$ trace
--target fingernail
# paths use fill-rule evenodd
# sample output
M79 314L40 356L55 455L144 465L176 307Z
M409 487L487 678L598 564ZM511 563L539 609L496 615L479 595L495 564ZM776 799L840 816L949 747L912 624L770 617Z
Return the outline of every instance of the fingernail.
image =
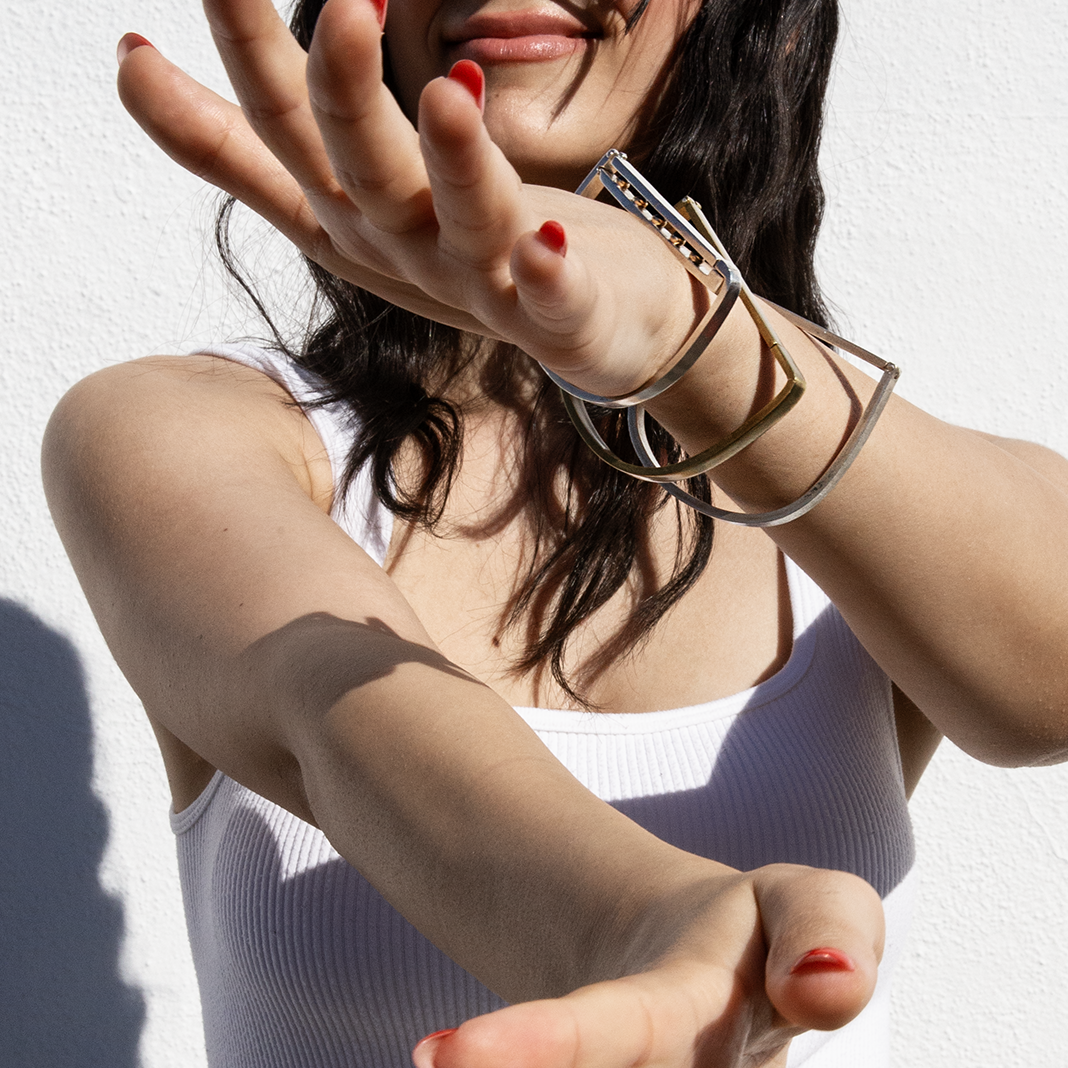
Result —
M809 951L800 958L791 969L791 975L830 971L851 972L855 970L855 964L852 959L837 949L829 948L818 948Z
M155 47L147 39L136 33L128 33L123 36L118 44L116 54L118 63L121 64L126 57L135 49L142 46Z
M439 1042L456 1032L459 1028L449 1028L434 1032L426 1036L417 1043L413 1050L412 1057L418 1068L433 1068L435 1048Z
M554 252L562 256L566 256L567 246L566 232L558 221L550 220L545 222L537 232L543 243Z
M380 26L384 29L386 18L388 0L370 0L376 12Z
M454 64L449 73L448 77L459 82L465 86L474 98L480 110L484 109L484 75L480 67L474 61L463 59Z

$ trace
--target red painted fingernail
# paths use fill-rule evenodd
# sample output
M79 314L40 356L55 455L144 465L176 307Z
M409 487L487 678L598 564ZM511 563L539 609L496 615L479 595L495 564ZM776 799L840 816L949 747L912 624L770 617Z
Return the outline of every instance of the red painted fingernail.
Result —
M118 63L121 64L126 57L135 49L142 46L155 47L147 39L136 33L128 33L123 36L118 44L116 54Z
M459 1028L448 1028L431 1033L420 1040L413 1049L413 1060L416 1064L420 1063L415 1059L421 1050L424 1053L430 1052L427 1047L441 1041L456 1032ZM433 1065L433 1054L431 1053L429 1064Z
M829 971L851 972L855 970L855 965L852 959L837 949L829 948L817 948L805 953L792 967L790 974L804 974Z
M370 0L376 12L380 26L384 29L386 18L388 0Z
M463 59L454 64L449 73L448 77L459 82L465 86L474 98L480 110L484 109L484 92L485 84L484 75L480 67L474 61Z
M558 221L550 220L545 222L538 231L538 235L546 246L556 253L562 256L566 255L567 247L566 233L562 225Z

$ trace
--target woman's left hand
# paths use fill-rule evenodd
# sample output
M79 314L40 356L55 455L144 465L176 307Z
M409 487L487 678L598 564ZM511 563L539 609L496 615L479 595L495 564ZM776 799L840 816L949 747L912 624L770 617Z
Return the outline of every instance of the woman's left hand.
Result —
M629 214L555 188L525 184L488 135L476 96L460 78L435 78L421 91L418 134L382 81L380 26L370 0L327 0L308 56L266 0L204 0L208 16L242 107L227 104L147 47L121 48L120 92L136 119L174 160L252 207L322 267L414 312L489 337L508 340L573 383L597 394L624 394L654 376L678 350L708 294L679 267L664 242ZM1068 549L1068 463L1044 449L951 427L893 397L862 454L830 496L800 520L769 530L770 536L828 593L866 649L938 730L981 760L1008 765L1064 760L1068 747L1064 652L1068 623L1068 590L1062 562ZM803 402L755 443L711 473L717 487L752 512L794 501L825 470L874 385L784 322L778 327L809 383ZM691 454L739 425L773 384L755 327L733 312L704 359L648 409ZM569 244L564 256L539 231L548 219L561 223Z
M242 107L231 105L194 81L132 34L120 44L120 93L127 108L155 141L178 163L250 206L325 269L420 315L514 344L569 379L597 393L622 393L648 379L680 347L706 294L698 293L660 240L623 213L555 188L524 185L481 121L483 73L469 59L457 65L452 77L432 79L420 95L418 133L382 80L381 28L370 0L330 0L321 13L310 52L306 55L268 0L206 0L206 14Z

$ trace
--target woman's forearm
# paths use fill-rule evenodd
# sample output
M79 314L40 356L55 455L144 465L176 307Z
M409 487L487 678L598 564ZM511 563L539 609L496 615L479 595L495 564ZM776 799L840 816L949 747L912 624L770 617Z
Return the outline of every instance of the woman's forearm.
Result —
M672 924L643 922L651 910L662 910L671 897L692 898L717 875L731 876L730 869L687 855L655 838L580 786L506 702L431 651L387 631L321 619L309 624L335 668L340 654L355 684L338 695L312 681L332 668L312 655L291 660L286 672L295 698L289 736L311 812L331 841L427 937L498 993L512 1001L562 994L583 985L629 972L662 954L671 941Z
M1068 747L1068 570L1068 462L1036 448L1028 452L942 422L894 396L856 462L827 499L806 515L767 533L825 589L874 657L938 728L973 755L993 763L1022 764L1057 759ZM749 511L778 507L802 495L832 459L873 389L872 379L818 347L781 319L778 327L808 380L807 392L795 408L756 443L712 472L716 485ZM756 396L766 399L773 389L755 330L742 313L733 315L722 341L652 409L692 452L705 447L746 418Z

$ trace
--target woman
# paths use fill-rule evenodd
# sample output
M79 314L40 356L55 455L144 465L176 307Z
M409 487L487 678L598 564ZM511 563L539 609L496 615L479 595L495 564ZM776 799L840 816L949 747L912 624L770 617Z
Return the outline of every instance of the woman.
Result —
M828 4L583 7L395 3L384 22L395 98L381 81L381 16L362 0L333 0L320 12L308 59L264 0L217 0L207 13L250 124L135 40L124 39L120 83L126 103L167 152L263 214L318 264L331 315L304 354L327 385L267 353L238 349L111 368L76 387L56 412L45 447L49 499L94 611L155 726L171 782L211 1058L216 1064L392 1064L423 1029L462 1026L418 1045L419 1068L491 1064L879 1064L882 994L867 1011L884 942L880 890L896 937L911 858L902 805L941 732L990 763L1054 761L1065 748L1063 543L1066 465L1044 449L951 428L895 399L841 483L808 514L776 527L711 526L585 455L526 353L581 390L618 397L663 374L712 300L653 230L621 211L568 193L609 147L624 147L673 199L697 190L754 289L815 319L821 314L810 265L820 200L813 169L834 9ZM803 399L762 437L714 470L714 496L756 513L799 499L837 454L873 391L872 381L767 308L808 383ZM782 385L753 321L739 302L692 369L645 407L684 450L696 455L731 432ZM681 127L695 83L709 87L719 136L694 150ZM355 312L337 278L459 333L446 333L367 301ZM361 469L345 492L345 450L354 446ZM857 1020L833 1039L796 1035ZM307 38L318 12L304 5L296 17Z

